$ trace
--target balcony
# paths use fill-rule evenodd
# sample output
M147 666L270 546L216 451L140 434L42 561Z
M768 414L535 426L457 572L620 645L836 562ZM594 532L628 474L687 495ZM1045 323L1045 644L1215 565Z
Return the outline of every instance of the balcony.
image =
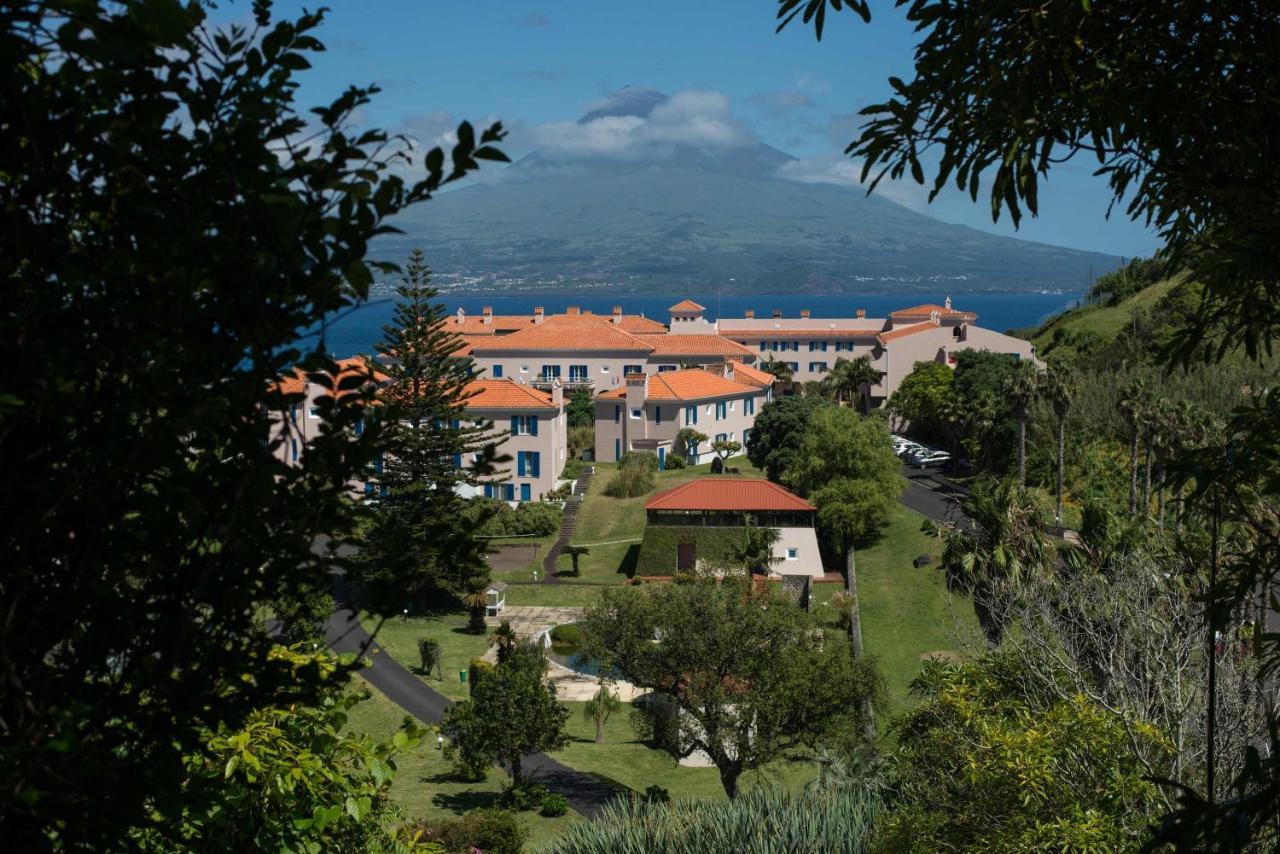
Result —
M595 385L589 376L575 375L571 374L568 379L562 377L543 375L538 375L532 378L529 383L532 387L540 390L549 391L558 379L566 391L586 390L591 391Z

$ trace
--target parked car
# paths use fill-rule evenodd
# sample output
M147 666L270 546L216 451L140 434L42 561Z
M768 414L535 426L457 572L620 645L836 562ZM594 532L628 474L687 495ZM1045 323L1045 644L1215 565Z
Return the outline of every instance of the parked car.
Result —
M940 465L950 461L951 455L942 451L934 451L930 453L915 456L912 460L912 465L918 468L923 468L929 466Z

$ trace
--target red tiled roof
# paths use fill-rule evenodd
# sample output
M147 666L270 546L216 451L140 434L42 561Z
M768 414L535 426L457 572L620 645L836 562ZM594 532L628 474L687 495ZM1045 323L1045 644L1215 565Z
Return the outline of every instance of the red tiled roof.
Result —
M776 381L776 377L772 374L753 366L743 363L739 363L734 366L733 371L735 381L767 387L772 385Z
M720 332L721 335L736 339L783 339L787 338L818 339L872 338L881 332L881 327L859 329L837 328L781 328L725 329Z
M698 400L722 397L738 396L759 391L759 387L734 381L698 368L662 372L648 377L646 400ZM620 386L597 396L606 399L625 398L627 386Z
M878 335L877 340L882 344L893 340L911 335L931 329L935 328L939 325L930 320L885 332Z
M940 317L960 317L970 319L976 319L976 313L950 309L944 306L935 304L923 304L916 306L898 310L890 313L890 318L897 319L929 318L936 311Z
M713 334L667 334L645 338L654 348L651 355L676 357L683 356L723 356L728 357L753 355L753 351L727 338Z
M666 332L666 326L662 322L637 315L622 315L619 322L615 323L610 315L584 314L571 315L565 314L544 315L542 324L536 323L534 315L495 315L491 317L493 323L484 323L484 316L465 316L462 323L458 323L456 315L449 317L443 326L446 331L466 336L502 336L537 325L583 322L592 323L605 323L628 332L639 334L658 334Z
M336 360L338 370L335 380L339 380L352 375L364 375L376 382L381 382L388 379L387 375L375 369L370 370L363 357L359 356ZM283 394L301 393L305 391L308 380L306 373L296 368L292 374L281 378L272 391L278 391Z
M645 503L646 510L690 510L747 512L760 511L815 511L814 506L798 496L767 480L738 478L709 477L697 479L657 494Z
M685 299L667 309L672 312L693 312L704 311L705 307L689 299Z
M502 410L555 409L550 393L544 392L516 382L510 379L476 379L467 385L465 392L469 395L465 405L466 410Z
M632 334L619 329L613 324L597 317L593 323L562 322L546 322L522 329L509 335L490 338L475 342L472 346L473 353L511 351L530 351L534 352L557 351L578 352L603 351L648 352L653 349L651 344Z

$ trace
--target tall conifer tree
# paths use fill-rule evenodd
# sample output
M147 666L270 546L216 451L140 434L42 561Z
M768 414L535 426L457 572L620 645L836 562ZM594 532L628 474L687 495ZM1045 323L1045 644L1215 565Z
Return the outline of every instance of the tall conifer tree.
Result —
M484 546L475 533L484 519L467 512L467 500L458 494L458 488L491 475L497 456L491 424L475 423L464 416L473 369L471 361L453 356L463 343L448 327L448 317L429 281L430 274L421 251L414 250L406 267L392 323L384 326L384 340L375 347L380 357L373 367L384 376L377 393L389 450L370 475L371 489L379 499L362 543L357 572L366 594L385 607L403 607L448 597L461 597L488 582Z

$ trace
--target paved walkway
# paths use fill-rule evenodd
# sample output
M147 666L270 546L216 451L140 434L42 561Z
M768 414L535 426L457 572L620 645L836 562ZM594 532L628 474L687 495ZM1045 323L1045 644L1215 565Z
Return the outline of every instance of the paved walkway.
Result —
M395 703L425 724L437 725L453 702L424 683L385 652L362 627L354 611L347 606L340 606L327 625L326 637L329 646L338 653L353 652L368 659L370 666L361 671L361 676L385 694ZM570 768L540 752L523 757L523 768L551 792L563 795L574 810L589 818L594 817L604 805L623 792L582 772Z
M493 617L486 617L486 624L495 627L505 621L509 623L519 637L525 638L532 637L542 630L561 624L577 622L583 617L584 608L578 607L525 606L509 605L504 607L500 615Z

